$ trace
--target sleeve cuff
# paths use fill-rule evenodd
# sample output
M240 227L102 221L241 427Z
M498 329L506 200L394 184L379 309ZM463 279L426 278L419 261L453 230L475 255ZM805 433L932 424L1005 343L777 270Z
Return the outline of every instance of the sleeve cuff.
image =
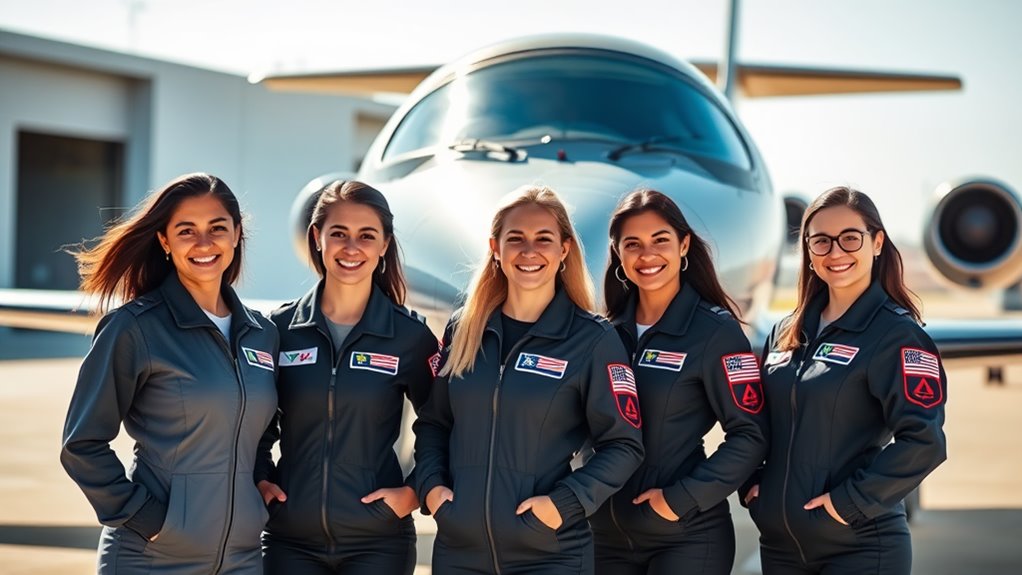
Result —
M680 482L663 489L664 498L671 509L679 517L682 522L686 521L692 518L699 510L698 503L684 487Z
M425 479L419 486L411 485L416 492L420 505L420 510L423 515L429 515L431 514L426 503L426 498L432 489L438 486L445 484L442 477L438 474L434 474Z
M160 532L166 517L167 511L167 505L151 497L150 497L135 514L124 523L125 527L133 531L148 540Z
M573 525L585 518L585 510L578 498L571 489L563 485L559 485L553 490L548 495L557 509L562 521L562 527Z
M830 492L831 502L838 514L847 522L853 526L858 526L868 519L855 504L851 498L846 486L842 484L838 486Z
M739 487L737 491L739 498L739 502L742 507L748 508L748 504L746 502L746 498L752 487L761 484L763 467L761 466L754 470L749 478Z

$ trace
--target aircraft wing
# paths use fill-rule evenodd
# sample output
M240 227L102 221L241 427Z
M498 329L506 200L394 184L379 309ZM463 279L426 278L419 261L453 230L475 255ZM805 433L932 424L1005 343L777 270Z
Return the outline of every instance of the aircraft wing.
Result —
M959 90L964 85L958 76L875 71L753 64L737 64L737 87L745 98L888 92ZM262 83L272 90L326 93L363 96L379 93L410 93L416 86L439 66L413 67L301 73L287 73L249 76L252 83ZM717 63L709 61L690 61L714 83L717 75Z

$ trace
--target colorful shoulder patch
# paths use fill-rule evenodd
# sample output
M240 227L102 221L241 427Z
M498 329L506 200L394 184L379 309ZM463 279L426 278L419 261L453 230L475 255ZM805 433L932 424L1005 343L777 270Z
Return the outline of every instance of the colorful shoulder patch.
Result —
M775 351L769 352L765 362L765 366L772 366L777 367L786 365L791 361L792 355L792 351L790 350L781 352Z
M932 408L942 403L944 396L940 375L940 365L938 356L923 350L911 348L902 348L901 352L904 387L904 393L909 401L925 408Z
M352 351L350 358L349 367L352 369L358 369L372 371L389 375L396 375L398 371L399 361L398 357L379 353L355 351Z
M849 365L859 351L859 347L830 343L822 343L814 354L812 359L843 365Z
M735 404L744 411L755 414L760 412L764 403L764 397L759 366L756 356L751 353L740 353L723 356L721 359L725 375Z
M627 422L636 428L641 428L641 414L639 408L637 389L634 374L629 366L622 364L608 364L607 368L612 392L614 396L619 413Z
M305 349L288 351L281 351L279 357L279 366L286 367L315 364L317 362L318 348L314 347Z
M520 353L515 364L515 370L521 372L532 373L556 379L561 379L564 375L568 364L567 360L548 357L536 354L524 353Z
M250 365L271 371L274 371L274 363L272 355L267 352L245 347L241 348L246 360Z
M681 370L687 355L686 353L666 351L651 349L647 349L641 353L638 363L639 366L659 369L663 369L677 372Z

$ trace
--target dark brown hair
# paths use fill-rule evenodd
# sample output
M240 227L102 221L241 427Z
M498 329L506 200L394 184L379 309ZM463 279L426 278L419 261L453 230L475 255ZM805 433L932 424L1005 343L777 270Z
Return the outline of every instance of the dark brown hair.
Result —
M230 215L239 233L239 240L234 250L233 260L223 274L222 281L223 285L232 285L240 275L245 237L242 228L242 216L237 198L227 185L217 177L204 173L181 175L149 195L129 216L114 223L97 241L95 247L89 248L83 243L68 250L76 259L81 280L80 290L99 296L99 313L108 309L114 300L129 301L158 287L174 269L157 239L157 232L165 233L171 217L183 200L208 194L218 199Z
M677 204L665 194L651 189L639 189L630 193L619 202L610 220L610 243L608 263L604 278L604 298L607 309L607 316L612 320L620 316L625 312L628 302L628 291L614 274L621 261L617 249L622 227L629 218L645 212L654 212L665 220L674 230L681 242L687 234L690 238L689 249L687 253L688 267L684 274L684 281L689 283L702 298L731 312L734 317L740 320L739 308L722 287L716 274L708 246L691 228ZM637 289L634 283L626 278L625 283L632 289Z
M904 283L902 257L884 227L876 206L866 194L841 185L825 191L810 204L803 215L800 232L802 257L798 275L797 305L793 313L781 328L777 342L778 349L783 351L794 349L800 346L806 311L809 302L826 288L826 284L810 269L810 255L804 244L808 236L808 228L814 216L823 209L845 205L861 216L871 236L881 231L885 232L883 247L872 268L871 281L880 281L885 291L894 302L906 309L917 322L921 322L921 314L915 302L917 298Z
M384 270L381 274L379 265L374 271L372 279L396 305L404 305L407 289L400 258L398 241L394 236L393 217L386 199L380 191L362 182L337 180L326 185L320 193L312 211L311 219L307 232L307 243L309 258L319 276L324 277L326 273L321 254L317 249L313 228L321 233L330 209L339 202L350 202L367 206L373 209L381 220L384 237L390 244L383 256Z

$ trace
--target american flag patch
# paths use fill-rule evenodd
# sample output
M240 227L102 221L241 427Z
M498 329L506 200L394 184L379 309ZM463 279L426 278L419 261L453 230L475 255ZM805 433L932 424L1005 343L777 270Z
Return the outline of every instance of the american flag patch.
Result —
M638 363L639 366L652 368L669 370L677 372L682 369L687 354L685 353L666 351L651 349L647 349L642 353Z
M764 402L764 398L759 365L756 356L751 353L739 353L723 356L721 359L725 375L731 391L734 402L741 409L753 414L761 412Z
M612 392L615 398L619 413L627 422L637 428L641 428L641 416L639 408L637 389L634 374L629 366L622 364L608 364L607 368Z
M515 370L523 372L532 373L556 379L561 379L566 370L569 361L560 359L548 357L536 354L524 353L520 353L515 365Z
M813 355L813 359L842 365L848 365L854 358L859 350L859 348L840 344L828 343L822 343Z
M243 354L250 365L271 371L274 369L274 361L272 355L266 352L245 347L241 347Z
M394 356L370 352L353 351L350 358L349 368L354 369L366 370L391 375L396 375L398 371L399 358Z
M931 408L941 403L944 397L940 374L940 365L938 356L927 351L911 348L902 348L901 352L905 395L908 400L926 408Z

